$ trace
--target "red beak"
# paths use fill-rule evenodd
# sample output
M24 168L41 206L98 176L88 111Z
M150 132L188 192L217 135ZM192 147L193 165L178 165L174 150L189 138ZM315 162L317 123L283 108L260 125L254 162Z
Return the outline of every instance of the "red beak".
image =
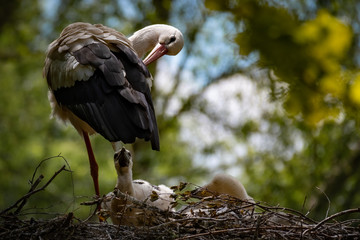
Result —
M155 61L164 55L168 52L168 49L163 45L159 43L158 43L148 55L143 61L145 65L149 65L151 63Z

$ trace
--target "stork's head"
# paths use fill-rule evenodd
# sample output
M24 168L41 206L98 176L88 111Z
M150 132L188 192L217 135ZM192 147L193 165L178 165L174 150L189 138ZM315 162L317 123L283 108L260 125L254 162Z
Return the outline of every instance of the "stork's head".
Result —
M182 33L176 28L168 25L160 24L154 24L146 27L134 33L134 35L129 38L133 43L135 49L141 57L147 50L152 50L144 60L145 65L147 65L154 61L155 61L165 54L170 55L175 55L179 53L183 47L184 41Z
M114 162L117 173L120 175L125 172L128 172L129 170L128 171L129 167L131 172L131 170L133 165L132 158L130 151L129 151L123 147L123 148L114 154Z
M147 65L154 61L158 59L162 56L166 54L169 55L176 55L182 50L184 43L183 36L181 32L176 28L168 25L159 25L161 26L161 30L160 34L158 38L158 42L153 49L144 60L145 65Z

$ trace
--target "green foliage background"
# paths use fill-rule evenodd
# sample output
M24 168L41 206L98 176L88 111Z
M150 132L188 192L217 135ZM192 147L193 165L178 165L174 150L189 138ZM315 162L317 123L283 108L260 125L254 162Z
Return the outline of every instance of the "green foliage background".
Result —
M28 191L28 182L40 161L60 154L64 157L51 158L42 164L37 172L45 175L45 181L64 164L65 157L73 172L64 172L43 192L31 198L24 213L41 214L48 216L74 211L77 216L86 217L92 209L78 204L83 201L91 200L93 190L85 147L82 139L70 125L66 127L49 118L50 108L47 99L47 85L41 74L47 45L58 36L61 30L70 23L80 21L105 24L129 35L136 30L149 24L162 23L175 25L183 32L186 44L182 53L171 61L176 67L168 77L171 85L167 92L157 87L156 80L152 91L157 111L161 140L161 152L151 152L149 144L139 141L128 148L133 150L135 159L134 170L135 178L143 178L155 184L176 184L180 181L187 181L199 184L206 182L216 172L241 169L239 177L253 197L257 200L310 212L311 217L323 219L330 204L330 213L360 205L360 173L359 117L360 97L359 57L360 5L357 1L282 1L278 0L200 1L183 0L171 1L128 1L124 0L80 1L67 0L63 1L24 1L16 0L2 4L0 19L0 185L1 192L0 209L4 209ZM204 94L207 90L239 74L246 76L251 79L258 88L266 91L272 102L278 106L275 112L261 114L261 120L254 119L228 124L218 109L210 109ZM229 132L234 140L230 141L216 139L211 143L194 144L182 136L184 117L200 115ZM100 136L94 136L92 142L100 167L100 180L101 190L104 194L112 190L116 179L112 158L112 149L109 143ZM258 134L271 136L276 142L261 150L250 144L252 137ZM246 149L246 156L239 157L234 152L235 145L243 145ZM154 64L149 67L155 79L164 70ZM195 85L194 90L180 94L187 82ZM214 170L208 163L209 158L217 158L219 163ZM225 153L233 159L230 164L221 158ZM169 113L173 101L177 101L177 108ZM197 126L193 124L193 129L186 129L195 135ZM240 102L245 101L239 96L233 100ZM265 122L267 127L265 132L262 127Z

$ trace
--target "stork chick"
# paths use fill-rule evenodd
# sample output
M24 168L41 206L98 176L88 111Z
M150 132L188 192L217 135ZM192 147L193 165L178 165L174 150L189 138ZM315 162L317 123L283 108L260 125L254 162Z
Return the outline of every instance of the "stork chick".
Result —
M244 201L253 202L253 198L248 195L245 188L242 184L242 183L232 176L225 174L222 173L220 174L215 175L211 182L207 184L201 188L196 190L194 193L198 193L200 192L205 196L215 195L216 196L223 194L226 194L237 198ZM205 191L202 190L207 190Z
M233 213L231 213L226 205L224 205L223 197L227 197L224 195L228 195L234 197L246 202L243 210L250 212L254 209L253 203L255 203L252 197L248 195L244 186L235 178L229 175L225 174L217 174L211 181L211 182L200 188L193 190L192 193L195 196L202 197L203 201L198 202L198 203L184 209L183 210L188 216L192 217L196 216L201 215L201 212L205 212L209 213L208 208L209 204L216 206L216 212L220 215L225 212L229 213L225 215L230 219ZM215 196L217 198L207 198L205 197Z
M144 180L133 180L132 175L132 167L133 165L131 153L124 148L114 154L114 162L118 177L114 193L109 193L106 197L110 200L110 204L108 203L103 204L103 208L109 210L111 219L114 224L120 225L136 225L136 226L148 224L148 220L146 217L147 212L131 204L131 201L122 198L116 195L118 190L119 191L128 195L151 206L159 208L161 210L173 210L170 205L174 201L170 196L174 193L171 189L164 185L155 186ZM157 195L157 200L151 201L150 199L152 195Z

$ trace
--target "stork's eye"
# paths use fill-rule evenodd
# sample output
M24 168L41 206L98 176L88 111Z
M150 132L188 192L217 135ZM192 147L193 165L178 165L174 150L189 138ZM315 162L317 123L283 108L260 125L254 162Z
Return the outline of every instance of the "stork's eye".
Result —
M175 36L171 36L170 39L169 43L171 43L175 41L176 39L176 37Z

